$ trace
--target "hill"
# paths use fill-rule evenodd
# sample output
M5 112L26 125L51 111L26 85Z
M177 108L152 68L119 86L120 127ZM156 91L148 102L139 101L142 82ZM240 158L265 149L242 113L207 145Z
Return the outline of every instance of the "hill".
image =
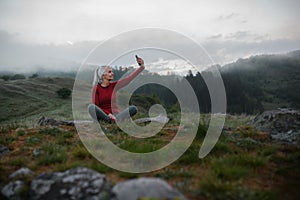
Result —
M59 89L64 88L73 89L74 79L66 77L49 77L47 78L38 78L2 81L0 83L0 125L11 125L15 124L32 126L37 124L38 119L43 116L54 118L58 120L73 120L72 111L72 99L71 97L64 99L60 98L56 93ZM161 104L160 100L154 95L133 95L131 98L131 102L139 108L139 117L141 113L148 113L148 109L155 104ZM120 97L122 100L122 95L127 95L121 91L119 99ZM173 106L172 109L177 108Z
M221 72L223 76L231 76L237 78L240 83L245 96L253 100L258 100L261 104L264 110L274 109L280 107L291 107L296 109L300 109L300 51L295 51L286 54L253 56L246 59L240 59L233 63L226 65L221 68Z
M36 121L41 115L48 115L62 119L71 119L71 98L67 99L62 99L57 96L56 91L62 88L67 88L72 89L74 81L74 79L70 78L37 78L33 79L23 79L11 81L0 81L0 124L6 123L10 123L16 121L28 121L32 120Z
M227 100L227 112L232 114L237 113L256 114L266 110L274 109L281 107L300 109L300 51L296 51L285 54L252 56L246 59L240 59L233 63L223 66L219 66L226 90ZM64 87L72 90L74 79L69 77L37 77L33 78L5 81L0 78L0 124L8 124L21 121L30 122L35 122L43 115L54 118L67 120L72 119L71 98L67 99L62 99L57 96L56 91ZM177 98L165 87L160 87L156 84L150 84L138 89L135 96L133 96L132 103L147 110L154 103L163 102L167 107L176 111L178 110ZM210 112L210 100L206 85L202 77L207 72L203 72L195 75L191 74L185 76L194 89L199 100L201 112ZM170 76L165 76L164 80L171 80L179 88L183 88L180 80ZM146 72L143 76L135 80L136 84L142 83L150 74ZM125 72L116 70L115 75L119 77ZM161 78L156 74L154 78Z
M242 113L251 114L255 114L260 113L266 110L281 108L287 108L300 109L300 50L285 54L273 55L264 55L254 56L244 59L239 59L235 62L222 66L217 66L220 71L225 87L227 99L227 112L233 114L238 114ZM204 76L213 80L215 78L213 74L212 75L209 69L195 75L191 73L186 76L186 77L193 87L200 102L200 110L206 112L210 112L210 97L205 83L203 79Z

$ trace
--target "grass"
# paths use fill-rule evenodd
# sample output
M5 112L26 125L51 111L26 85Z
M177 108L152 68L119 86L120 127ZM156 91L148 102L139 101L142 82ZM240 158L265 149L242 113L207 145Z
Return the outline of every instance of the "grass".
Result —
M0 144L6 145L11 143L12 142L16 139L16 137L7 135L8 136L1 136L0 140Z
M213 150L203 159L199 159L198 154L210 121L210 114L201 114L200 123L194 140L191 145L180 158L167 167L152 172L139 174L120 172L105 165L94 158L84 146L79 138L75 128L71 127L37 127L37 121L42 115L60 120L72 120L71 98L63 100L57 97L55 90L64 87L72 88L74 80L63 78L38 78L33 80L22 80L2 82L0 93L0 144L9 148L10 153L0 158L0 188L9 182L8 176L15 171L22 167L27 167L34 171L34 176L26 179L26 186L21 192L25 200L27 196L31 178L43 172L63 171L76 167L87 167L106 175L109 181L113 183L139 177L157 177L165 179L169 184L178 189L191 200L204 199L297 199L298 194L300 171L300 147L275 144L266 137L262 137L258 131L248 123L255 117L246 115L227 115L223 131ZM161 148L172 140L179 129L181 117L176 106L167 108L170 121L159 133L152 137L144 139L138 139L123 133L115 124L105 124L108 131L106 135L117 146L131 152L150 152ZM143 98L137 96L130 99L140 108L137 117L148 117L148 110L140 107L149 106L156 102L151 97ZM194 126L190 123L183 128ZM91 119L86 115L83 119Z
M50 165L53 164L58 163L62 163L66 161L67 159L67 154L65 151L65 147L62 146L54 143L52 143L48 144L42 145L40 151L41 151L41 155L38 158L38 162L36 163L40 166Z
M77 148L76 146L72 152L73 156L76 158L80 159L84 159L92 156L91 155L83 146L78 146Z
M30 137L26 139L26 143L30 145L35 145L40 143L40 141L39 137L33 136Z
M17 131L17 136L22 136L26 134L25 130L21 129Z
M127 140L125 138L121 144L120 142L118 146L123 149L131 152L140 153L146 153L158 150L166 144L164 141L154 140L150 141L152 142L147 141L147 139L142 139L144 140L140 141L137 139L133 140L135 139Z
M59 128L55 127L45 127L47 128L43 128L39 130L39 134L50 135L54 136L58 136L58 135L62 134L62 132Z
M41 113L46 116L55 118L56 119L72 119L71 106L71 98L65 99L59 98L55 92L58 89L64 87L71 88L73 87L74 79L68 78L36 78L38 79L21 80L2 82L1 85L0 95L1 99L0 104L0 132L6 131L2 129L10 130L15 128L7 126L11 126L17 122L18 124L16 126L22 125L31 126L37 123L37 120L41 117ZM25 105L31 105L29 106L23 106Z
M212 151L203 159L199 159L198 153L206 133L207 121L201 122L193 143L179 159L165 168L152 172L139 174L120 172L108 167L97 160L89 153L80 140L75 128L69 127L51 127L25 128L21 126L14 126L1 133L0 142L11 150L10 156L4 156L0 161L0 182L4 184L9 183L8 175L22 167L28 167L37 174L44 172L61 171L81 166L90 168L106 175L109 181L113 183L139 177L155 177L162 178L186 195L190 200L201 199L291 199L297 195L299 183L298 178L300 173L298 168L300 155L299 147L293 147L280 144L273 144L267 141L256 141L258 132L247 124L241 124L246 119L239 119L239 123L229 122L237 125L229 130L224 130ZM178 129L178 120L173 112L172 120L165 126L161 132L154 136L146 139L138 139L121 132L119 128L114 125L105 125L112 133L106 136L115 144L126 150L134 152L150 152L162 147L171 141ZM39 151L38 155L34 156L34 150ZM227 117L231 120L238 119L235 117ZM23 192L26 197L26 187ZM288 184L289 188L283 187Z
M241 199L250 200L255 199L272 200L277 199L276 192L268 190L263 190L246 188L236 183L228 182L224 182L219 180L213 179L208 179L207 181L200 184L199 187L199 193L209 198L210 199L222 200L223 199Z
M155 174L155 178L156 177L162 178L167 180L170 179L178 177L183 178L192 178L195 174L193 172L189 171L187 171L182 168L178 171L177 169L172 169L167 167L163 169L162 172Z
M21 167L25 165L26 164L24 159L23 158L19 158L19 157L12 160L10 160L9 159L8 164L15 167Z

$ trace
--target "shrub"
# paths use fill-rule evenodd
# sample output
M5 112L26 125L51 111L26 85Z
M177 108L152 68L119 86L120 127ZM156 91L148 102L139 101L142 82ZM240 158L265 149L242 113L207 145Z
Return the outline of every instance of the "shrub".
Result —
M70 89L66 88L62 88L56 91L57 95L61 98L64 99L68 98L71 94L72 91Z
M0 77L2 78L0 79L4 79L2 80L6 81L10 80L11 76L9 75L4 75Z
M39 74L35 73L33 74L28 78L33 79L38 77L38 75Z
M22 79L26 79L26 77L24 75L20 74L16 74L12 76L11 75L10 80L17 80Z

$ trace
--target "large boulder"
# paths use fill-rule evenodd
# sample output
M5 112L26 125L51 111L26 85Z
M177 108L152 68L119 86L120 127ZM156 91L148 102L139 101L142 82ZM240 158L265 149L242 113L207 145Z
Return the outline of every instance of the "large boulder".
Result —
M258 130L263 131L270 133L270 134L272 138L277 140L286 142L297 145L300 144L300 112L299 110L285 109L276 109L278 110L274 110L266 111L259 115L255 117L252 123Z
M64 172L44 173L40 175L36 178L32 180L29 193L30 199L41 200L62 200L67 199L90 200L102 200L113 199L113 195L111 192L111 185L106 179L105 175L99 173L91 169L78 167L78 168L71 169Z
M151 199L178 199L185 200L186 198L179 192L175 189L171 187L168 183L161 179L157 178L137 178L139 179L134 179L127 181L119 183L114 186L112 191L114 192L118 200L136 200L144 198Z
M62 200L66 199L83 200L136 200L145 198L146 199L176 199L187 200L180 192L173 188L164 180L157 178L140 178L118 183L113 187L111 183L107 181L105 175L99 173L91 169L79 167L62 172L42 173L31 181L28 194L24 189L22 193L22 188L26 187L24 181L18 180L12 181L3 187L1 192L6 198L18 200L26 198L36 200ZM9 176L14 179L19 177L30 176L32 175L32 171L26 168L21 168Z

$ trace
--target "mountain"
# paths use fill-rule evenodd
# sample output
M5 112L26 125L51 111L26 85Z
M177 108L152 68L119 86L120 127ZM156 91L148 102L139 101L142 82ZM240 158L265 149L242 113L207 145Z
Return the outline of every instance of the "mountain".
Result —
M244 97L256 102L263 107L259 111L273 109L280 107L289 107L299 109L300 107L300 50L285 54L252 56L252 57L245 59L239 59L235 62L221 67L221 73L224 78L225 86L228 92L233 92L234 93L238 92L242 93ZM235 79L236 84L229 84ZM228 98L232 100L230 96Z

